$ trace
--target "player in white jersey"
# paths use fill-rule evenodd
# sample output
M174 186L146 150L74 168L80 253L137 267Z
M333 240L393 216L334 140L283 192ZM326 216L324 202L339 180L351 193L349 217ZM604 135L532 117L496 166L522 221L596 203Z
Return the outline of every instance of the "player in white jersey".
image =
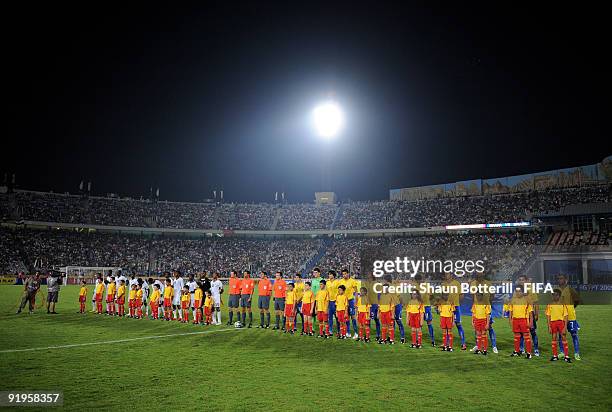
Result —
M143 298L142 302L144 307L145 307L145 316L148 316L149 312L149 310L148 299L150 290L149 287L149 283L146 279L142 279L142 282L140 286L143 292Z
M198 285L196 281L194 279L194 275L190 273L187 284L190 294L190 307L192 311L193 317L194 320L196 316L195 305L195 290L197 289Z
M174 274L174 278L172 284L174 290L173 303L173 314L174 318L179 320L182 319L181 298L181 293L184 286L184 281L179 271L175 269Z
M221 308L221 296L223 292L223 285L219 278L218 273L213 273L213 279L211 283L211 295L213 299L213 317L212 323L216 325L222 325L220 306Z
M138 279L137 279L135 274L132 274L129 281L129 288L131 289L133 285L138 285Z

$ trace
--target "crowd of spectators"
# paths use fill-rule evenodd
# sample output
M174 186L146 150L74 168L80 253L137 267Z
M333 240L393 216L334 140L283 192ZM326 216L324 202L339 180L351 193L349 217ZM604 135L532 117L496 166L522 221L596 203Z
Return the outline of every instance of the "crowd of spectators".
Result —
M135 200L78 196L35 192L17 192L14 206L10 207L5 195L0 195L0 213L3 221L17 215L26 220L140 227L152 227L191 229L271 230L277 217L276 230L297 230L330 229L339 207L308 204L288 204L284 205L233 203L218 204L207 203L153 202L146 200ZM339 218L335 225L335 229L371 229L429 227L457 224L512 222L528 219L532 216L554 211L571 204L605 202L610 201L610 185L601 185L566 189L523 192L514 194L443 198L414 201L395 201L351 202L343 204Z
M15 240L12 232L6 229L0 228L0 275L9 274L14 274L27 270L19 254L18 248L15 244Z
M330 229L334 219L338 206L333 205L297 204L288 204L281 206L278 224L276 228L279 230L303 230Z

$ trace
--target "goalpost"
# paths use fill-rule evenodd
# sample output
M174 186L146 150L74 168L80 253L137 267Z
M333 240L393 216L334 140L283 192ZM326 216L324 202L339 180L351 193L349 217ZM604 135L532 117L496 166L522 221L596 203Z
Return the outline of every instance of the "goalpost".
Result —
M68 266L60 268L60 270L63 274L63 285L75 284L79 284L82 279L85 279L87 283L92 283L98 273L102 273L104 280L109 275L117 275L122 268L120 267L103 267L81 266Z

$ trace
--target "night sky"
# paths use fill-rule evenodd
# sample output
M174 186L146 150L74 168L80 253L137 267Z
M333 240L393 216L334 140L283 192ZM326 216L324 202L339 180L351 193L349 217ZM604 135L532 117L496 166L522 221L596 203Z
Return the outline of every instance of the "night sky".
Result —
M95 8L27 7L5 11L6 26L4 60L8 125L2 140L1 172L16 172L18 188L76 192L81 179L92 180L94 194L112 192L123 196L146 197L151 186L160 188L161 199L197 201L210 196L213 188L223 188L228 201L272 201L274 191L286 191L289 202L310 201L321 184L320 163L327 153L333 159L332 187L342 199L384 199L393 188L505 176L594 163L611 154L609 116L609 66L605 13L595 10L539 10L506 4L507 8L399 9L377 3L362 8L353 4L289 7L255 5L234 9L215 7L164 9L144 3L115 9L102 2ZM308 120L313 107L332 93L346 111L346 128L336 141L329 143L316 137Z

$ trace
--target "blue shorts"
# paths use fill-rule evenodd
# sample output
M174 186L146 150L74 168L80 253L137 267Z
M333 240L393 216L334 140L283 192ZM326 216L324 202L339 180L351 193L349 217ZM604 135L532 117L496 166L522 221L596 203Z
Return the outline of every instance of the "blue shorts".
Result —
M241 294L240 305L243 308L251 308L252 299L250 299L252 295L244 294L242 296Z
M454 316L454 320L457 324L461 323L461 310L460 306L455 306Z
M352 299L348 300L348 312L349 316L355 316L356 312L355 303L355 299Z
M328 309L328 313L331 317L332 316L336 313L336 302L334 301L329 301ZM331 319L327 320L330 321L331 321Z
M378 304L372 304L370 308L370 319L374 319L374 320L378 318L378 308L379 308Z
M568 321L567 324L567 331L570 333L577 333L580 328L580 326L577 320L572 320L574 321Z
M396 304L394 310L394 320L399 321L401 321L402 317L402 311L403 307L402 304Z
M228 304L229 308L238 308L239 306L240 295L231 294L229 295Z
M431 306L426 306L425 305L424 310L423 318L425 322L431 322L433 319L431 308Z
M274 310L279 311L284 311L285 307L285 298L274 298Z
M259 296L258 299L258 308L261 309L269 309L270 305L270 296Z

